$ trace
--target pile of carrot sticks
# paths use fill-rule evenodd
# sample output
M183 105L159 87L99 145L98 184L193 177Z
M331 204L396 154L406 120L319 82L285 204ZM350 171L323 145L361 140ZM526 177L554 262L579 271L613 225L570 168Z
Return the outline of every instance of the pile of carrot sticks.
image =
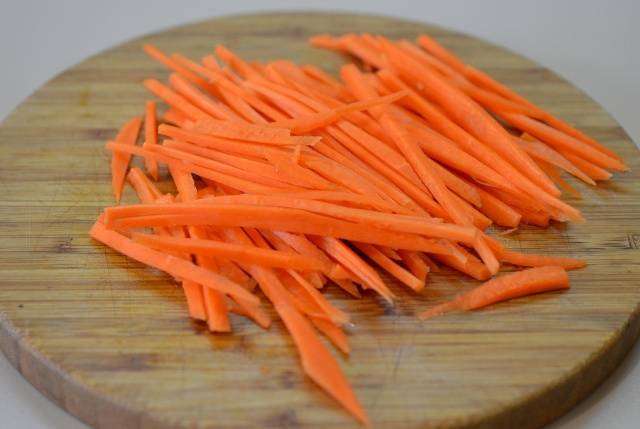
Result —
M266 297L292 337L306 374L358 420L367 425L367 416L335 359L318 336L322 334L346 355L351 350L344 329L350 316L327 300L322 291L330 282L354 297L377 294L390 303L395 299L394 289L404 285L417 294L426 287L429 274L446 266L484 283L470 292L417 314L423 320L451 311L476 309L501 301L570 286L566 270L584 267L584 260L528 254L509 250L486 232L491 224L511 230L524 223L545 227L551 222L585 222L581 212L561 199L562 191L577 198L581 194L561 176L564 172L592 186L627 167L616 153L469 65L424 34L414 43L366 34L337 36L319 35L310 39L313 45L353 56L361 66L345 64L338 79L311 65L300 66L283 59L265 64L245 61L223 46L198 61L145 44L146 53L169 69L168 84L152 78L144 81L145 87L164 103L159 110L155 101L147 101L144 117L132 117L106 146L111 152L112 189L119 204L126 182L134 189L140 203L107 207L90 231L92 237L126 256L172 275L183 287L190 317L207 323L211 332L231 332L231 313L248 318L267 330L272 322L262 303ZM163 194L155 182L170 177L176 191ZM378 271L384 271L398 281L391 287L383 281ZM504 264L520 267L520 271L498 275ZM143 157L144 168L133 167L132 157Z

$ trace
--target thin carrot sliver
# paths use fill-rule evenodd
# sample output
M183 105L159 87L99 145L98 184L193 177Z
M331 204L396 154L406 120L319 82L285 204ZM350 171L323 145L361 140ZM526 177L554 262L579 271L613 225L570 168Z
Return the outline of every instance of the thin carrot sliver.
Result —
M158 144L157 126L156 103L152 101L147 101L145 108L145 118L144 122L145 132L145 138L143 146L154 145ZM153 179L157 181L159 177L158 166L154 160L145 160L145 165L147 170Z
M113 192L116 202L120 201L131 156L131 155L124 153L115 153L114 151L111 161L111 175ZM143 118L135 117L131 119L121 128L116 137L116 141L122 144L131 146L136 144Z

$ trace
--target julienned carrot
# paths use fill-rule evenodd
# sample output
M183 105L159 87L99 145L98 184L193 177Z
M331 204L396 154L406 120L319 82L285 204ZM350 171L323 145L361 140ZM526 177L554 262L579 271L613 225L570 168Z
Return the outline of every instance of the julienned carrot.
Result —
M120 201L127 173L128 166L131 158L130 154L113 152L111 163L111 171L112 185L113 193L117 203ZM127 122L120 130L116 138L118 142L124 145L135 145L137 140L139 131L142 124L142 118L138 117L134 117Z
M457 250L463 253L466 257L465 262L451 255L433 255L433 258L442 263L455 269L456 270L468 275L477 280L486 280L491 277L491 274L484 264L474 256L465 251L463 248L459 247Z
M223 172L277 188L287 189L291 192L299 192L304 190L291 174L286 174L261 160L251 158L251 159L206 148L195 145L173 140L165 140L163 148L155 151L161 153L176 157L184 155L184 159L213 170Z
M358 243L356 242L352 244L356 247L369 258L378 264L382 268L394 277L415 291L419 291L424 288L425 284L424 279L421 279L415 276L410 272L406 270L384 254L374 246L364 243Z
M480 196L481 202L480 210L494 222L498 225L513 228L517 227L521 219L521 215L509 205L505 203L500 199L487 192L479 186L477 189Z
M336 347L345 354L349 355L351 348L348 341L348 338L342 329L331 322L324 319L310 317L309 319L313 326L321 332L328 338L329 338Z
M282 121L275 122L273 125L291 129L292 133L297 134L303 134L321 127L325 127L339 120L342 115L349 112L364 110L376 105L381 105L393 102L405 96L407 92L400 92L386 96L378 97L370 100L366 100L320 112L304 117Z
M257 305L259 301L256 296L248 292L244 288L213 272L199 267L188 261L163 253L154 250L136 243L115 231L107 229L99 220L91 229L90 234L96 240L131 258L165 272L175 277L189 280L228 295L252 305Z
M173 108L169 108L164 114L162 118L164 122L178 126L184 128L193 126L190 119L180 111Z
M590 146L597 149L603 153L615 158L622 159L614 152L558 118L545 111L507 87L493 79L485 73L468 65L466 65L453 54L433 39L426 35L422 35L418 39L419 44L425 49L471 80L508 99L518 102L523 105L537 110L538 114L542 116L545 122L562 132L578 139Z
M314 150L337 162L344 164L367 179L372 183L377 186L380 192L385 194L392 203L398 207L403 207L396 212L408 214L416 212L417 204L413 201L391 181L358 158L328 134L322 134L323 141L313 146Z
M554 165L573 175L588 184L594 186L595 182L591 178L563 156L548 146L541 142L532 138L528 139L521 138L517 141L529 154L535 158L539 159Z
M319 175L303 165L298 165L291 160L289 155L280 151L264 150L264 156L275 168L281 174L285 174L293 182L302 187L319 190L333 190L337 188L333 183Z
M311 236L310 239L334 259L342 264L346 267L361 280L362 284L380 294L386 300L391 303L395 297L382 280L376 271L340 240L333 237L319 236Z
M515 208L520 214L522 223L536 226L541 227L548 227L549 225L550 218L549 214L542 212L534 211L530 211L525 209L519 208Z
M426 263L424 259L420 256L420 252L408 251L399 248L398 253L403 263L414 276L419 279L422 283L426 285L427 279L430 271L430 267Z
M440 242L413 234L388 231L373 227L345 221L301 210L276 207L258 207L247 205L220 204L216 205L175 203L170 205L149 205L110 207L105 211L107 224L116 228L138 228L158 226L190 225L237 226L282 230L297 233L321 235L401 248L448 255L452 252Z
M158 129L159 135L167 136L179 141L188 142L200 146L231 154L238 154L253 157L262 157L265 146L258 143L244 143L240 144L235 140L205 135L188 129L183 129L166 124L161 124Z
M529 195L561 210L572 220L581 221L583 219L579 211L549 194L532 182L516 168L502 158L499 154L456 124L445 115L436 107L420 96L410 94L408 98L412 103L413 108L425 118L437 130L458 144L461 148L487 165L491 165L498 172L515 186ZM392 85L394 89L407 88L407 86L389 71L382 70L377 73L384 81Z
M551 179L565 192L566 192L573 197L580 199L582 198L582 194L575 188L571 184L564 180L561 176L560 170L555 166L542 160L538 160L537 162L540 166Z
M242 194L244 195L212 197L200 200L200 204L245 204L259 206L279 207L304 210L361 223L384 229L400 232L421 234L426 236L449 239L473 245L478 235L477 231L473 228L442 223L435 220L421 217L380 213L375 211L345 207L325 202L302 199L297 199L279 195L256 195Z
M253 169L249 170L244 169L218 161L178 149L174 145L168 144L151 147L150 152L164 155L203 167L213 171L218 172L254 182L254 183L290 191L296 191L302 189L294 186L274 178L254 172Z
M202 291L207 317L207 322L209 329L213 332L231 332L231 327L228 315L228 308L223 295L218 292L204 288ZM183 170L174 167L170 167L170 172L182 201L187 202L191 202L197 199L197 191L192 174ZM207 255L196 254L188 251L183 253L193 254L198 265L206 269L219 272L219 265L217 260ZM202 228L195 226L189 226L187 229L190 239L201 239L208 238L208 232ZM175 237L176 240L184 240L187 238L179 237ZM241 307L245 307L242 302L238 302ZM135 236L133 236L135 242Z
M521 169L527 177L551 195L558 196L559 192L545 175L538 168L523 150L516 145L513 138L484 110L466 95L430 69L421 65L388 42L384 42L383 49L392 61L393 66L399 69L401 73L423 84L428 92L455 121L476 137L492 147L513 165Z
M498 254L498 258L503 262L506 262L515 265L529 267L554 266L558 266L568 270L577 269L585 267L587 264L584 260L572 258L552 256L536 255L513 251L505 250Z
M191 82L204 88L209 88L210 86L208 82L192 72L178 63L151 44L146 44L142 47L148 55L160 62L170 69L178 73L186 79L187 79Z
M229 259L247 264L255 264L268 267L275 267L299 270L320 270L328 272L330 268L318 260L294 253L265 249L261 249L250 246L243 246L225 243L213 240L207 240L192 238L183 238L165 237L143 234L135 234L131 237L134 241L159 250L183 252L204 256Z
M423 320L435 317L454 310L472 310L482 308L500 302L533 294L569 288L569 279L565 270L557 266L543 266L503 275L495 278L460 296L454 300L429 309L419 314L418 317Z
M308 75L313 78L337 89L341 88L341 84L334 78L330 75L318 68L312 65L302 65L302 71Z
M329 129L329 133L336 136L343 144L348 145L349 149L361 159L366 160L367 164L386 178L400 189L405 192L407 196L414 200L416 204L430 214L437 217L444 218L448 216L441 206L437 203L419 187L383 161L372 154L362 143L356 139L337 132L337 129Z
M146 204L152 204L161 195L154 195L152 189L148 186L146 177L144 173L140 169L136 167L132 167L127 175L127 179L136 192L139 198L141 203Z
M603 168L611 169L617 171L623 171L627 169L625 165L619 160L602 153L578 140L559 131L541 122L521 114L500 112L498 113L514 126L536 137L549 145L559 148L577 155L586 160Z
M149 151L142 148L111 142L104 146L115 152L138 155L147 158L152 158L169 166L173 165L191 172L203 178L212 180L229 187L246 192L262 194L266 194L282 192L284 188L278 188L271 186L265 186L237 177L197 165L186 163L181 160L153 151Z
M384 246L375 246L377 249L387 257L392 260L396 261L400 261L402 259L401 258L398 252L392 248Z
M609 180L611 178L612 174L606 170L576 155L572 153L560 150L559 152L566 158L582 171L594 180L599 181Z
M497 173L458 147L445 137L425 127L419 128L411 126L410 129L420 137L418 143L427 155L444 164L473 177L482 182L507 190L515 189L511 185L505 184L505 179Z
M195 106L213 118L231 121L243 121L235 115L221 103L217 102L203 94L194 86L177 74L171 74L169 80L171 85L179 95L183 97ZM191 115L194 119L198 119L192 115Z
M254 265L251 265L251 274L258 282L262 291L271 302L291 335L300 355L303 367L308 375L327 392L338 401L360 421L366 424L368 420L356 397L341 371L335 360L322 344L305 318L299 313L290 299L279 279L272 270ZM250 244L251 240L241 230L237 229L232 237L237 244Z
M144 122L145 132L145 138L143 146L154 145L158 143L157 128L157 124L156 103L152 101L147 101L145 108L145 118ZM147 170L153 179L157 181L159 177L158 166L156 161L152 160L145 160L145 165Z

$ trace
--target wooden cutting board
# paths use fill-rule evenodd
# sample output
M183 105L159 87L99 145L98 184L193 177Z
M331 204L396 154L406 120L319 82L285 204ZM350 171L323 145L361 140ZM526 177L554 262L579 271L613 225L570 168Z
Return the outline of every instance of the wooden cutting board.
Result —
M336 72L343 59L332 53L310 48L305 41L316 32L368 32L413 39L421 32L430 33L463 57L618 151L627 161L632 171L596 188L576 185L584 194L583 201L569 200L583 211L590 222L583 225L554 225L547 230L525 227L503 239L514 249L586 258L589 268L571 273L572 289L568 292L542 295L501 304L488 310L420 322L413 313L473 285L450 272L432 276L427 291L419 296L395 286L399 299L393 309L368 293L363 300L352 300L334 286L327 287L330 299L353 316L352 356L338 358L376 428L534 428L561 415L592 390L614 368L633 343L640 329L640 159L636 148L619 125L587 96L553 73L528 60L485 42L440 28L388 18L339 14L307 13L228 17L176 28L126 43L97 55L56 76L19 106L0 128L0 268L0 346L12 364L43 394L94 428L214 427L227 428L355 428L358 424L302 374L293 345L278 321L267 333L239 318L233 318L234 335L210 335L203 325L188 320L181 290L167 277L131 261L90 240L86 233L102 207L112 204L107 151L102 146L128 117L141 114L147 93L139 82L147 76L166 77L165 69L142 54L142 44L150 41L166 51L180 51L196 58L210 52L213 45L221 42L248 58L267 61L281 56Z

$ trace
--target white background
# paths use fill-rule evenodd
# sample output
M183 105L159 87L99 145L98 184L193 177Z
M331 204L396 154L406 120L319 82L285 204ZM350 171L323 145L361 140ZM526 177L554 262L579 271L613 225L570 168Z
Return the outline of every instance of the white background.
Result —
M90 55L136 36L206 17L263 10L320 9L357 11L398 16L437 24L484 38L529 57L567 78L597 101L620 122L635 142L640 142L640 124L638 117L640 94L640 63L637 46L640 39L640 2L636 0L598 1L454 1L388 1L259 1L237 0L233 1L159 0L140 2L117 0L100 1L0 0L0 119L49 78ZM613 376L569 414L552 425L553 429L623 429L640 427L640 346L636 346ZM74 429L87 427L39 395L0 355L0 427L16 429Z

